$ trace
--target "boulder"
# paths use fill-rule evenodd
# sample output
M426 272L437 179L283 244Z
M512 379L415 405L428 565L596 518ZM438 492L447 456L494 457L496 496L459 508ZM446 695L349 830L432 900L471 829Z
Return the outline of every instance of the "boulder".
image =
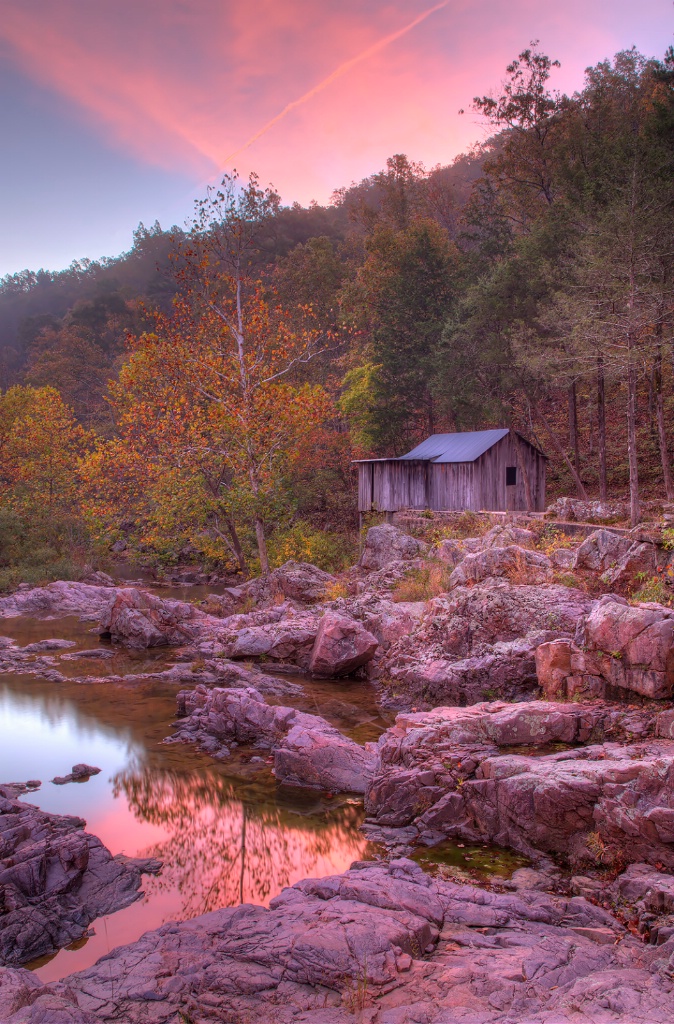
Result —
M82 819L43 812L36 807L16 800L16 789L11 786L0 786L0 955L0 962L7 965L19 965L49 954L81 938L92 920L128 905L139 897L140 872L134 865L118 863L97 838L83 831L85 823Z
M615 567L632 546L631 539L616 532L604 529L594 531L588 536L577 549L574 568L585 569L602 573Z
M46 586L19 591L6 597L0 598L0 619L21 616L34 616L47 619L70 616L78 616L85 620L96 620L102 615L116 594L124 591L112 589L107 585L95 585L66 581L57 581Z
M499 697L522 699L536 692L535 650L541 643L561 637L572 638L593 606L593 600L581 591L554 584L539 585L514 585L502 579L488 579L473 586L458 587L449 594L431 600L418 627L391 645L375 666L377 674L388 679L385 700L390 706L408 707L414 704L428 707L441 703L472 702Z
M372 660L377 649L378 640L356 620L332 611L327 611L321 619L311 656L309 667L312 674L331 677L348 675Z
M538 682L548 698L572 697L577 694L601 696L613 689L627 690L652 699L669 698L674 692L674 611L658 605L631 607L621 598L609 596L601 598L585 622L583 650L568 640L542 644L536 652Z
M370 528L367 533L364 547L359 563L362 568L369 570L379 570L387 566L390 562L410 560L426 554L430 548L427 544L407 534L390 524L385 523Z
M53 784L62 785L72 782L81 782L86 781L92 776L100 774L101 770L100 768L82 763L72 766L71 772L67 776L61 777L55 777L52 781Z
M393 693L405 691L405 703L433 707L440 704L457 705L472 704L491 699L527 700L534 694L538 683L536 672L535 653L544 634L536 634L518 640L494 643L487 654L457 660L442 658L397 665L394 672L388 664L386 670L396 682L388 690ZM400 707L400 701L393 699L386 702Z
M603 577L607 583L613 585L617 583L623 585L654 575L658 568L657 546L652 543L644 543L634 542L618 561L614 567L607 570Z
M87 584L108 587L115 587L116 585L115 580L108 574L100 570L96 570L89 573L81 582Z
M545 514L549 517L553 517L571 521L590 523L614 520L629 519L630 512L628 503L623 501L610 501L584 500L567 497L561 497L548 507Z
M632 607L621 600L602 598L588 617L585 624L585 644L601 674L610 685L656 699L671 696L674 688L674 610L660 606Z
M465 558L466 551L461 541L447 539L439 542L431 549L431 556L454 568Z
M617 878L615 886L621 897L632 905L638 901L643 902L645 910L654 913L669 913L674 912L674 877L657 870L647 863L633 863Z
M537 541L537 534L530 530L519 527L511 523L503 525L496 525L479 539L481 549L487 549L493 547L503 548L513 545L521 547L533 546Z
M366 593L357 599L349 599L342 602L342 606L347 613L362 622L368 632L374 635L381 649L387 650L390 646L405 636L409 635L418 628L424 616L426 608L425 602L396 602Z
M362 747L317 716L298 713L291 723L291 727L281 742L274 750L274 770L277 781L292 785L303 786L335 792L364 793L372 777L375 759L374 751L368 747Z
M549 558L541 552L534 551L514 545L506 547L491 547L474 554L467 554L460 564L455 568L450 577L449 584L450 589L480 582L489 577L505 577L514 582L531 585L546 582L552 577L552 564Z
M308 669L313 648L318 634L320 621L317 615L299 613L275 622L259 625L244 626L229 619L227 633L219 633L224 656L232 658L263 658L285 663L293 664L302 669Z
M309 563L290 560L271 572L267 579L267 588L271 597L280 594L289 599L302 603L309 604L324 600L326 596L326 590L337 582L334 576Z
M571 548L559 548L552 551L549 557L554 567L558 569L574 569L576 560L576 550Z
M171 599L163 599L149 593L132 588L118 591L101 618L99 635L133 649L142 649L170 645L181 645L189 642L197 636L206 617L204 613L191 604Z
M252 688L238 689L207 689L199 685L195 691L181 692L177 695L178 710L187 716L178 722L176 734L165 742L183 742L196 743L215 757L227 757L231 743L243 743L274 751L276 781L326 790L363 793L371 778L374 764L374 751L363 747L343 735L322 717L304 713L293 708L266 704L261 693Z

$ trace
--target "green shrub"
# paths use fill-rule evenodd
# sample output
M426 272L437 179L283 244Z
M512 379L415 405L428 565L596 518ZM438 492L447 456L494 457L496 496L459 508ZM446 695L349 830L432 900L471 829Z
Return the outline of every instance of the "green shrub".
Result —
M314 564L325 571L335 573L341 571L358 561L357 535L317 530L307 522L299 521L292 525L289 529L276 531L269 540L268 544L270 563L274 568L291 559Z
M631 594L631 600L638 602L653 602L662 604L670 607L674 606L674 592L660 576L654 576L642 582L639 588Z

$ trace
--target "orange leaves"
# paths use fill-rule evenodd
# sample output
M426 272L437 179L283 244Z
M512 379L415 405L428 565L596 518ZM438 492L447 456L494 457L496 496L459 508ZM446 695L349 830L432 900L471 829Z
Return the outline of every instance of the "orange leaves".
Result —
M110 385L109 396L119 433L116 441L102 443L86 464L88 516L100 532L115 533L125 516L137 523L137 536L156 549L171 536L202 545L236 533L234 519L252 520L274 515L283 477L289 466L308 461L316 448L316 432L335 412L323 387L299 382L296 371L325 341L309 309L291 315L277 303L271 303L258 289L237 306L235 298L211 304L178 297L170 314L154 313L153 330L133 340L118 382Z

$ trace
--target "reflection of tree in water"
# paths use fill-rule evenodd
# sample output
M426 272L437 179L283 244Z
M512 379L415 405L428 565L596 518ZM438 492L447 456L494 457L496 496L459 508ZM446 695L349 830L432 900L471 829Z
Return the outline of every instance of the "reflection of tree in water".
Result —
M114 778L114 796L124 794L137 819L167 828L171 836L143 853L160 859L165 863L160 877L148 879L145 888L148 897L171 891L179 893L184 918L244 902L265 903L285 886L303 877L321 875L344 870L352 860L364 857L368 843L357 830L363 815L360 806L346 804L330 810L330 814L300 815L266 803L252 804L237 798L232 783L218 775L187 774L143 769L121 773Z

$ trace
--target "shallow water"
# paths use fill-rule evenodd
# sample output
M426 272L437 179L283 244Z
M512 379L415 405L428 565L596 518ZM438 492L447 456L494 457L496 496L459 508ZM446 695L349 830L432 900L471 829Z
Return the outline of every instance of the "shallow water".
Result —
M233 757L220 763L188 745L160 743L172 733L177 685L159 681L125 684L109 682L105 676L165 669L173 657L168 650L137 653L120 650L109 660L64 661L55 651L55 667L73 677L56 684L30 675L0 675L0 781L42 780L41 788L23 798L48 811L78 815L114 854L160 858L165 864L159 877L143 876L144 896L126 909L92 923L91 936L33 968L45 982L89 966L115 946L129 942L166 921L187 918L221 907L245 902L266 903L284 887L300 879L345 871L353 861L378 855L359 830L363 815L361 800L278 786L267 763L249 761L254 752L240 748ZM356 681L315 682L291 676L304 684L304 696L286 702L321 715L361 741L375 739L387 724L376 707L374 688ZM48 621L17 619L1 621L0 632L25 643L55 637L75 640L78 650L101 646L90 625L73 619ZM49 780L66 773L79 761L98 766L102 772L85 782L56 786ZM99 675L100 679L83 685L76 677Z
M505 848L487 845L464 844L453 840L448 840L431 847L420 849L412 856L425 870L461 880L480 882L500 882L510 878L516 869L530 865L530 861L525 857Z

